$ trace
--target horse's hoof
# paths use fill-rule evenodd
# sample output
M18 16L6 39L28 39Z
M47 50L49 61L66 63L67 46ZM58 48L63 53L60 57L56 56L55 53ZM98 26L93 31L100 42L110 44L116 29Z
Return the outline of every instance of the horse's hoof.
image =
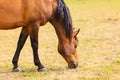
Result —
M20 72L22 71L18 68L14 68L13 67L12 72Z
M44 68L39 69L38 67L38 72L48 71L46 70L48 69Z

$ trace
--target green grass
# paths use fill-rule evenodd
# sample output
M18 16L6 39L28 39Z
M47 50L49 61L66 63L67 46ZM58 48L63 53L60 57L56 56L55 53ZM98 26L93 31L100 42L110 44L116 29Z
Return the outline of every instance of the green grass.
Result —
M78 35L79 43L78 50L77 48L79 60L79 65L77 69L72 69L72 70L67 68L67 65L63 58L58 54L57 49L57 37L55 33L54 28L49 24L45 25L44 27L40 27L39 36L39 55L41 62L45 65L48 70L45 72L37 72L37 67L34 66L32 52L30 44L30 40L28 39L21 53L19 63L19 68L24 71L19 73L15 73L11 72L12 64L12 58L14 54L17 42L21 28L20 28L13 30L6 30L8 31L1 30L0 33L0 80L120 80L120 76L119 78L120 72L120 1L118 0L65 0L66 4L69 6L71 13L73 21L73 24L76 29L80 28L81 30L80 34Z

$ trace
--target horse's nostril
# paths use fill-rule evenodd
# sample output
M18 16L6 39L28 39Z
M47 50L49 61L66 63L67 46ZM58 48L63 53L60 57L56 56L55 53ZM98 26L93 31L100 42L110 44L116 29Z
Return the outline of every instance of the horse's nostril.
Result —
M72 68L76 68L76 65L75 64L71 64L70 67Z
M79 65L76 63L72 62L69 64L69 68L75 68Z

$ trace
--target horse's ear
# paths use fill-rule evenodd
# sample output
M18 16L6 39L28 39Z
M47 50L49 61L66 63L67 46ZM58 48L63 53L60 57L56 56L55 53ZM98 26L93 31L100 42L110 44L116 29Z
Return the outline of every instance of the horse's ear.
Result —
M78 29L78 30L73 32L74 37L76 37L80 31L80 29Z

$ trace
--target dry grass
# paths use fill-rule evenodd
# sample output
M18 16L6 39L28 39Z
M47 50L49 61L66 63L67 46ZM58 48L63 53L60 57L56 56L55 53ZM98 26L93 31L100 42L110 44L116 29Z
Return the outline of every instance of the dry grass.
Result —
M57 38L53 28L50 24L45 25L45 26L40 28L39 35L39 55L42 63L47 67L48 71L44 72L41 73L37 72L37 68L34 66L33 61L32 51L30 45L30 43L29 38L27 41L21 53L19 62L19 66L23 71L19 73L12 73L11 70L12 66L11 62L13 57L16 46L17 40L21 29L10 30L4 31L0 31L0 80L120 80L120 28L120 1L118 0L66 0L66 1L70 8L73 20L73 23L76 28L81 28L81 32L78 36L79 40L78 54L79 58L79 66L77 69L73 69L73 70L67 68L67 64L66 63L60 55L58 54L57 49Z

